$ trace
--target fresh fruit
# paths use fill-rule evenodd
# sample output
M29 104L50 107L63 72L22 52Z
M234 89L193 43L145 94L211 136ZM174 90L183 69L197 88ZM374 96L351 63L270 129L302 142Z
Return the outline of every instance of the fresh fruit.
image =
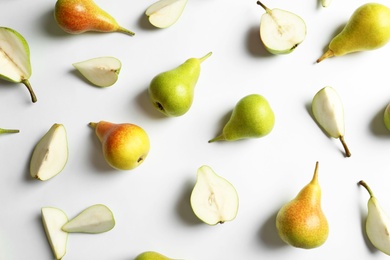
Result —
M294 199L283 206L276 215L276 225L280 238L289 245L300 248L309 249L321 246L327 239L329 231L328 223L321 207L321 189L318 182L318 163L317 161L312 181L302 189Z
M323 7L327 7L331 4L332 0L321 0L321 4Z
M48 131L40 140L35 147L30 162L30 173L32 177L43 181L47 180L55 176L61 172L64 168L67 162L68 158L68 149L67 134L64 125L55 123Z
M257 4L264 8L266 12L261 16L260 27L260 37L265 47L270 53L275 54L286 54L290 53L297 48L299 44L303 42L306 36L306 25L303 19L299 16L295 14L285 10L275 8L271 10L258 0Z
M334 88L327 86L318 91L315 95L312 101L312 110L314 117L318 123L331 137L336 138L340 140L344 148L346 156L350 158L351 154L350 151L344 139L345 132L344 111L343 105L340 97Z
M42 207L41 212L44 229L56 260L61 260L64 256L66 254L66 250L68 238L68 233L63 231L62 231L61 227L68 221L67 215L61 210L57 208L51 207Z
M25 38L19 33L13 29L4 27L0 27L0 77L8 81L18 83L23 83L27 88L30 94L32 102L35 103L37 99L33 90L30 84L29 79L32 73L30 58L30 51L29 46Z
M138 255L134 260L175 260L170 258L169 258L157 252L153 251L147 251Z
M66 32L72 34L80 34L88 31L105 32L121 32L133 36L134 32L128 30L120 26L112 16L98 6L96 4L93 0L57 0L54 12L55 19L60 28Z
M270 133L274 127L275 117L273 110L267 100L262 96L258 94L251 94L242 98L235 106L229 120L224 127L221 135L220 135L208 141L211 142L223 140L229 141L233 141L246 138L260 138Z
M388 216L379 203L377 199L368 185L362 180L357 183L363 187L369 192L370 198L367 205L368 207L368 214L366 220L366 224L365 228L367 236L373 245L379 250L388 255L390 255L390 236L389 232L390 228L390 220Z
M200 74L200 66L203 61L209 57L212 53L211 52L201 58L191 58L187 60L179 66L171 70L159 74L152 79L148 90L151 101L156 108L166 116L180 116L186 113L190 108L193 102L194 94L194 90Z
M93 84L100 87L106 87L111 86L117 81L119 73L121 69L122 64L117 58L111 57L99 57L75 63L73 65L85 78Z
M214 225L235 219L238 211L239 201L238 195L236 190L232 184L222 177L218 175L208 166L204 165L198 169L196 183L192 191L190 198L190 204L196 216L204 222L210 225Z
M390 131L390 103L386 106L383 117L384 123L386 128Z
M120 170L130 170L135 168L142 164L149 152L150 148L150 141L148 136L144 129L134 124L127 123L117 124L105 121L101 121L97 123L92 122L88 125L95 128L95 132L102 145L103 154L108 164L114 168Z
M0 128L0 134L13 133L19 133L20 131L16 129L8 129Z
M156 27L161 28L166 28L172 25L177 22L183 12L188 0L159 0L153 4L148 7L145 13L149 18L149 22Z
M355 10L348 22L340 33L333 38L329 44L329 48L316 62L320 62L324 59L335 56L342 56L349 53L361 51L365 51L377 49L385 45L390 39L390 10L387 6L377 3L366 3Z
M69 233L92 233L94 234L106 232L112 229L115 225L115 220L112 211L106 206L102 204L96 204L89 207L84 210L74 218L62 226L62 230Z

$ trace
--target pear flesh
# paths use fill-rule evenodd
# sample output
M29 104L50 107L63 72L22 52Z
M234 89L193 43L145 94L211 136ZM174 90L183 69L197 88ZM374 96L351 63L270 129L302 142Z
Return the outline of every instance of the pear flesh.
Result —
M136 256L137 257L133 260L175 260L170 258L169 258L157 252L153 251L146 251Z
M169 27L177 22L183 12L188 0L159 0L153 4L148 7L145 13L149 18L149 22L156 27L161 28L165 28Z
M32 73L30 58L30 52L28 43L22 35L13 29L4 27L0 27L0 77L8 81L18 83L23 83L27 88L30 94L32 102L35 103L37 99L33 90L30 84L29 79Z
M64 125L55 123L52 126L36 145L31 158L30 163L30 173L32 177L44 181L50 179L55 176L63 170L67 162L68 158L68 149L67 134Z
M117 58L111 57L98 57L95 58L71 64L85 77L85 78L93 84L99 87L107 87L111 86L118 80L118 76L120 72L121 68L121 62Z
M238 195L236 190L232 184L222 177L218 175L208 166L204 165L198 169L196 183L191 194L190 201L191 206L196 216L204 222L210 225L214 225L235 219L238 211L239 201Z

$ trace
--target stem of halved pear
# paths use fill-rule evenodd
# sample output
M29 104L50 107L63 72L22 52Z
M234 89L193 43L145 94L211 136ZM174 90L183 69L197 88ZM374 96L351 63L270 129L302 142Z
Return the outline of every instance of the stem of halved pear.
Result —
M261 7L265 9L266 12L269 12L271 10L269 8L259 1L257 1L257 4L261 6Z
M346 156L349 157L351 156L351 153L344 139L344 136L340 136L339 138L342 144L345 151Z
M136 35L135 34L135 33L125 28L121 27L120 26L117 30L117 32L119 32L132 36Z
M22 83L26 86L30 94L32 102L35 103L37 100L36 96L30 84L28 79L24 79L20 82Z
M332 50L328 49L319 59L318 58L316 62L318 63L327 58L333 57L334 56L334 52Z
M212 55L212 52L207 53L205 56L204 56L200 58L199 59L200 64L201 63L205 60Z
M19 133L20 131L16 129L6 129L0 128L0 134L9 133Z
M362 180L361 180L357 183L360 185L364 187L368 192L371 198L372 196L373 198L373 193L369 186Z

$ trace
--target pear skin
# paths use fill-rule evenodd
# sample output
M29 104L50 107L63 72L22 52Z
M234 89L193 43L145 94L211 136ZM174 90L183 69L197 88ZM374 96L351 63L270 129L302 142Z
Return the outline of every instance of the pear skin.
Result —
M170 258L169 258L166 256L154 251L146 251L136 256L137 257L133 260L175 260Z

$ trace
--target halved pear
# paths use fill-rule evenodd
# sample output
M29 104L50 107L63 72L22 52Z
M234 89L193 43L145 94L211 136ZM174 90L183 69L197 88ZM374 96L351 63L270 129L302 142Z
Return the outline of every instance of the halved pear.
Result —
M269 52L273 54L287 54L292 52L297 46L303 42L306 36L306 25L303 19L299 16L294 13L284 10L275 8L271 10L259 1L256 3L261 6L265 9L266 13L261 16L260 27L260 37L264 45Z
M51 207L43 207L41 210L42 219L44 228L46 234L56 260L62 259L66 253L66 250L68 238L68 233L61 229L64 224L68 222L68 218L66 214L61 210L57 208Z
M113 85L118 80L118 76L120 72L122 64L117 58L106 56L108 57L99 57L71 64L85 77L85 78L93 84L100 87L108 87Z
M150 23L156 27L161 28L166 28L172 25L177 22L183 11L188 1L189 0L160 0L156 2L148 7L145 13L149 18Z
M66 232L73 233L92 233L94 234L106 232L112 229L115 225L115 220L112 211L106 206L102 204L96 204L89 207L84 210L74 218L62 226L62 230Z
M208 166L204 165L198 169L196 183L191 194L190 201L192 209L197 217L204 222L210 225L214 225L235 219L238 211L239 201L238 195L236 190L231 183L224 178L218 175Z
M64 125L55 123L48 131L40 140L35 147L30 162L30 173L32 177L43 181L47 180L53 177L59 173L63 170L67 162L68 158L68 149L67 134Z
M4 27L0 27L0 77L8 81L18 83L22 83L26 86L30 93L31 98L34 103L37 101L35 94L30 84L29 79L32 73L31 65L30 60L30 52L28 43L22 35L16 31L10 28Z

